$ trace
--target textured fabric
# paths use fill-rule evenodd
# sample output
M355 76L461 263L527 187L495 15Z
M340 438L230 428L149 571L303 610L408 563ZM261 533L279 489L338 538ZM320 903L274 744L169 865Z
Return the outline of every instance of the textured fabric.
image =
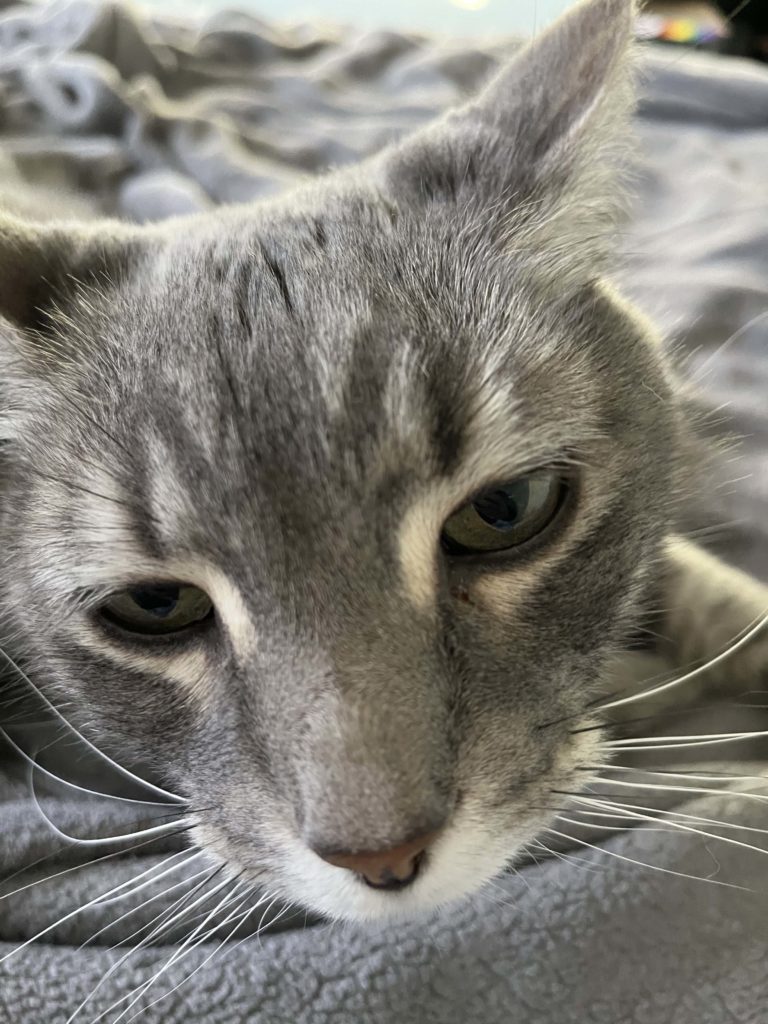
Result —
M510 1024L762 1024L768 1003L766 909L768 891L764 856L690 834L644 829L610 839L601 853L584 848L522 869L463 906L430 919L374 929L318 926L251 939L206 962L217 944L205 944L170 969L132 1013L201 968L182 988L147 1011L141 1019L164 1024L327 1024ZM25 949L0 968L0 1019L4 1024L62 1022L125 952L107 948L121 937L119 929L82 950L77 947L106 922L106 913L86 913L39 944ZM4 912L2 935L19 939L63 913L147 868L150 857L129 863L106 862L19 895ZM175 949L167 945L138 952L100 986L80 1019L89 1022L163 966ZM4 822L13 840L4 840L4 873L52 844L41 826L30 826L27 800L4 810ZM765 827L765 803L732 795L690 801L687 814ZM84 824L81 808L46 805L60 825ZM760 844L760 833L725 831L738 840ZM115 1020L125 1002L104 1019ZM714 881L690 880L678 872ZM34 871L13 882L29 881ZM0 955L10 947L0 942Z
M361 1023L524 1024L759 1024L768 1006L765 859L737 843L761 845L766 803L734 792L737 782L724 780L725 795L691 796L683 808L694 828L718 832L699 818L739 822L758 831L720 830L731 842L653 828L609 833L598 851L572 843L567 856L529 864L467 903L424 921L372 929L304 924L304 916L286 914L277 929L213 955L217 942L205 943L169 969L122 1020L199 968L188 983L145 1011L146 1022L285 1024ZM86 3L9 7L0 2L0 200L34 216L41 186L69 191L82 216L104 213L144 221L273 194L311 174L358 158L424 121L478 83L515 42L485 44L304 26L285 32L245 14L222 13L197 26L146 18L121 7ZM633 218L622 240L621 281L683 353L714 404L731 403L722 416L745 437L731 487L702 496L702 522L718 525L706 537L731 559L768 579L768 70L735 60L682 56L665 51L647 54L637 126L640 142ZM78 1020L116 1020L127 1003L108 1008L169 960L181 936L136 954L108 975L135 940L129 936L165 904L158 898L84 943L127 910L200 869L197 861L143 889L140 900L94 904L0 965L0 1024L62 1023L90 991L95 993ZM0 785L0 895L57 871L66 873L0 901L0 954L170 855L178 839L138 847L130 854L82 867L84 860L113 850L76 847L55 836L33 806L23 768L8 754ZM52 788L42 805L63 832L90 838L136 828L137 809Z

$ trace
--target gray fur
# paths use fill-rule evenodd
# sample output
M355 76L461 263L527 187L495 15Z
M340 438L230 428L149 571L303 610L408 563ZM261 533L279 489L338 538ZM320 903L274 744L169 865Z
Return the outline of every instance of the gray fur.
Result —
M139 229L120 225L34 225L7 218L0 239L1 364L3 605L42 686L75 703L75 721L203 808L199 836L214 854L319 911L350 917L401 912L436 903L481 884L500 865L484 861L483 843L503 847L509 860L550 818L551 790L573 789L586 760L570 729L606 681L606 660L626 643L675 521L687 427L666 360L647 326L603 285L621 193L616 178L625 143L631 4L625 0L587 0L525 50L475 101L356 169L339 173L282 200ZM581 537L555 554L536 553L525 600L502 600L491 610L475 597L480 576L514 584L521 567L514 558L440 563L434 604L417 608L404 589L396 539L412 502L460 474L479 448L505 460L507 479L549 460L568 463L579 480L576 507L564 529ZM127 640L116 658L86 642L78 624L145 559L192 563L204 557L243 594L258 640L244 659L223 626L197 639L209 661L195 695L177 681L126 663L133 655ZM460 873L431 890L429 865L413 889L399 894L328 896L317 887L345 872L317 862L320 882L300 878L287 848L374 850L460 818L466 850ZM498 395L503 412L485 415Z

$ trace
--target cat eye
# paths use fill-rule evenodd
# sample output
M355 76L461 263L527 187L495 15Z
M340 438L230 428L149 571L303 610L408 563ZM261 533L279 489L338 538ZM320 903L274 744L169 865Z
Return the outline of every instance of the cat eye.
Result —
M542 532L555 519L563 505L568 488L561 472L553 470L539 470L490 488L477 494L472 500L449 517L444 524L441 539L444 547L450 555L464 555L497 552L521 546Z
M104 620L128 632L144 635L166 635L181 632L206 620L213 614L213 603L203 591L193 586L179 583L147 583L116 593L101 606L99 613Z

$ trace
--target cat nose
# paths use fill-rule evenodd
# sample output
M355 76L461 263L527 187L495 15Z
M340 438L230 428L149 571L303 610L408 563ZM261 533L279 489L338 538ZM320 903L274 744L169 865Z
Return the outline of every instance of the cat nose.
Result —
M417 836L409 841L384 850L357 852L337 851L329 852L314 850L322 859L333 866L345 868L358 874L366 884L373 888L392 891L407 887L416 879L426 851L437 839L442 830L438 829Z

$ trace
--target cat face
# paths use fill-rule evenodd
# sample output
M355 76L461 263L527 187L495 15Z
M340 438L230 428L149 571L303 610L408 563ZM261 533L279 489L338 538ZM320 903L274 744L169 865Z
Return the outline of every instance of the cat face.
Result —
M611 209L604 189L622 97L621 74L629 8L617 0L597 0L580 8L516 60L474 103L365 165L271 206L238 209L155 228L65 229L7 225L0 269L22 268L5 292L2 536L8 558L3 585L4 612L34 654L35 680L74 704L73 718L144 763L197 807L195 837L212 855L314 911L346 918L385 917L428 909L480 886L515 857L599 757L597 732L581 731L611 655L625 636L668 521L674 481L676 411L664 364L646 328L600 279ZM360 865L359 856L397 848L408 863L405 875Z

